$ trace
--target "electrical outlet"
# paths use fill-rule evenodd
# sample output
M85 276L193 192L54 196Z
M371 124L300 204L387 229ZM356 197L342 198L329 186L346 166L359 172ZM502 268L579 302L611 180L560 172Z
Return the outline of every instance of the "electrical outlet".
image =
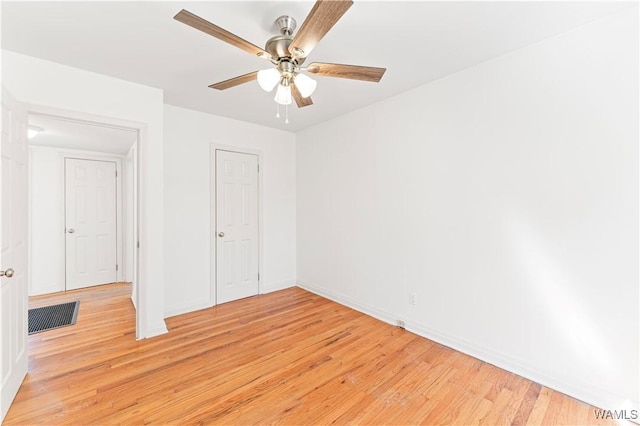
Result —
M410 294L409 292L409 304L412 305L416 305L417 303L417 297L416 293L411 292Z

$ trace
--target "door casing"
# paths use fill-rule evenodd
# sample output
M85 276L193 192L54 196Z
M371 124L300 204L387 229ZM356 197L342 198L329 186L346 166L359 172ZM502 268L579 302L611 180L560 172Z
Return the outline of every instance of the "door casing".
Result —
M133 211L135 212L134 225L135 230L133 254L135 289L136 311L136 339L142 339L158 334L157 330L150 330L147 318L148 306L148 286L145 271L146 262L142 247L138 244L144 239L144 230L141 226L141 201L144 196L141 185L140 172L143 160L142 152L149 143L148 126L143 123L84 113L53 107L34 104L25 104L28 114L42 115L74 121L82 123L127 129L137 132L136 151L136 160L134 164L135 184L134 192L136 196L134 200L135 205Z

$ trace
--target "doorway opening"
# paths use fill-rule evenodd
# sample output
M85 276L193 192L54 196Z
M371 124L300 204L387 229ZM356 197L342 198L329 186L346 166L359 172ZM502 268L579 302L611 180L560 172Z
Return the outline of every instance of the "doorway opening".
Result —
M60 111L40 111L32 108L28 115L29 128L37 130L38 134L29 139L30 178L29 183L29 296L38 296L105 284L130 283L132 301L136 314L136 337L141 338L140 282L138 277L139 205L138 175L139 171L139 128L100 117L80 117Z

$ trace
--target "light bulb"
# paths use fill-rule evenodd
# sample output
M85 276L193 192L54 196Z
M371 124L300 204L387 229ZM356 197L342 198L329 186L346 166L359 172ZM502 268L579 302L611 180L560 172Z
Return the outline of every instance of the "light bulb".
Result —
M257 76L257 81L262 89L268 92L272 91L275 86L277 85L280 80L280 72L275 68L266 69L258 71Z
M313 93L317 86L317 82L311 78L303 74L297 74L295 78L295 82L294 82L300 93L303 98L309 97Z
M274 99L278 104L284 105L288 105L292 103L291 89L289 85L285 85L279 84Z

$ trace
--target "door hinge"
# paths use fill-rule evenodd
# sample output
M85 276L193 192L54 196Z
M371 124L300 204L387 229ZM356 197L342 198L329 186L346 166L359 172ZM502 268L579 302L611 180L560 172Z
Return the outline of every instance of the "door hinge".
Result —
M115 172L115 175L117 178L118 174L117 169Z
M259 174L260 169L259 164L257 164L257 170Z
M138 241L136 245L136 246L139 250L140 246L140 242Z
M260 281L260 273L258 273L258 281Z
M116 265L116 271L120 270L119 269L119 265L117 263Z

